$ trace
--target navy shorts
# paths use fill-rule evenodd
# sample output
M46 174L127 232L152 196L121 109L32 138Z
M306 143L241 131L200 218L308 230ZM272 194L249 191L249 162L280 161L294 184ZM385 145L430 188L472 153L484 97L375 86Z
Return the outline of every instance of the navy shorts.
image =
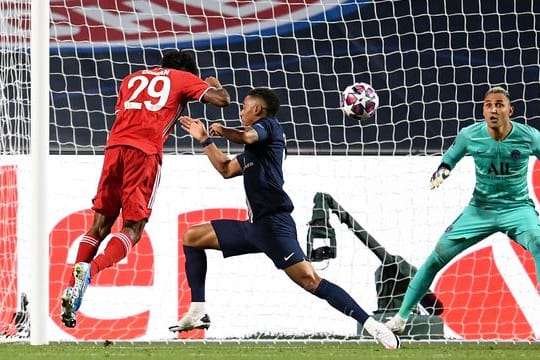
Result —
M252 253L265 253L274 263L277 268L284 269L294 264L302 261L306 259L303 249L300 246L297 238L296 225L290 213L279 213L261 218L252 223L249 221L230 220L224 219L210 221L216 234L224 257L228 257Z

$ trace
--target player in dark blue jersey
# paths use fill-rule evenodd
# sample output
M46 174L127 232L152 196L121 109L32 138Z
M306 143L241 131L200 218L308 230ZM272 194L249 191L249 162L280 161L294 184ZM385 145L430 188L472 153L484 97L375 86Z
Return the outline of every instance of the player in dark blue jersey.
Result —
M440 166L431 177L430 188L436 188L449 176L450 172L467 153L474 158L476 181L475 188L469 204L440 237L434 249L412 279L409 285L398 313L385 324L398 334L404 331L408 318L428 289L438 272L460 253L496 232L501 232L506 234L532 254L536 264L537 279L540 279L540 222L533 202L529 196L527 178L529 159L532 155L540 160L540 132L532 127L509 120L514 111L509 94L504 88L497 86L488 90L485 96L483 106L483 114L485 121L477 122L462 129L458 134L453 144L443 156Z
M211 124L208 134L202 122L188 117L180 117L182 127L200 142L213 167L225 178L243 175L245 191L250 215L248 220L216 220L190 227L183 236L183 247L186 261L185 270L192 297L189 310L175 325L170 327L170 331L184 331L196 328L209 328L210 320L205 309L205 283L207 260L204 249L221 250L224 257L263 252L299 286L326 301L335 308L358 321L376 339L389 349L398 349L401 341L390 330L367 314L346 291L329 281L319 277L305 255L297 240L296 225L291 215L293 203L283 188L284 181L282 167L285 151L285 142L283 130L276 117L280 104L277 94L269 88L257 88L249 90L240 113L243 129L228 128L218 123ZM232 142L245 145L243 153L231 159L214 145L209 135L223 137Z

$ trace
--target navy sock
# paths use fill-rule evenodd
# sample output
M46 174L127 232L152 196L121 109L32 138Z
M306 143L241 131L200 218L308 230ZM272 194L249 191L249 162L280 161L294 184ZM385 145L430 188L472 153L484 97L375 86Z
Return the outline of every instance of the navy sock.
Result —
M347 292L340 287L324 279L323 279L315 291L314 294L320 298L325 300L332 306L339 311L357 320L360 324L364 324L369 316L356 302Z
M191 290L191 302L205 302L205 280L207 269L207 259L205 251L200 249L184 245L183 247L185 258L185 271L188 284Z

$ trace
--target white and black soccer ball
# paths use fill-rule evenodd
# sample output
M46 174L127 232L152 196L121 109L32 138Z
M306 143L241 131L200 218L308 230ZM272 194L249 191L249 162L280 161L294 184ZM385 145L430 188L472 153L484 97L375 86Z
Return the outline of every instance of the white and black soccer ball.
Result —
M356 120L365 120L371 117L375 112L379 104L379 98L374 88L369 84L363 82L359 82L347 87L342 94L340 106L345 115Z

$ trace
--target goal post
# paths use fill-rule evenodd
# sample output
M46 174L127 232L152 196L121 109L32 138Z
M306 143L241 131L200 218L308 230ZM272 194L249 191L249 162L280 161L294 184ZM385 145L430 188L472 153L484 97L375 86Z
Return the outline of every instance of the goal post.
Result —
M165 341L178 339L167 330L188 308L190 297L185 276L181 239L188 226L217 218L243 219L246 214L242 179L223 180L212 168L198 144L178 126L166 141L161 180L152 215L141 239L126 259L92 279L73 330L60 322L60 297L70 277L78 244L92 223L91 199L95 195L106 140L115 117L116 92L122 79L133 71L158 65L163 51L177 47L194 53L201 77L216 76L231 95L231 105L222 109L192 101L183 114L237 128L243 99L251 87L263 86L275 89L282 103L278 117L286 132L288 156L284 163L285 188L293 200L299 241L306 251L317 253L321 261L312 262L320 276L334 282L350 293L367 312L389 317L399 304L408 274L422 264L441 234L468 202L474 185L474 163L466 156L440 190L428 191L428 180L461 127L482 119L481 102L488 87L503 84L512 95L516 121L536 126L540 119L538 21L540 2L533 0L507 1L480 0L467 2L334 0L254 1L158 0L10 0L1 2L0 111L1 122L0 194L0 340L20 339L37 344L53 341ZM419 306L407 328L407 337L426 340L517 341L540 339L538 285L532 256L499 233L460 255L438 274L429 291L445 308L436 313ZM337 339L372 340L349 318L294 285L262 254L223 259L218 252L208 252L207 305L212 324L209 329L180 335L191 339ZM339 107L341 91L354 82L367 82L376 89L380 101L375 116L361 122L346 117ZM328 227L322 232L309 232L316 194L325 194L347 212L342 219L326 207ZM540 197L540 166L531 161L530 196L537 205ZM217 138L214 142L232 157L242 148ZM33 330L29 332L23 317L29 303ZM397 268L395 279L388 275Z
M0 254L1 258L0 301L0 341L7 339L29 339L32 345L48 344L48 250L48 233L45 222L47 211L46 201L47 185L46 167L49 156L48 146L49 138L49 71L48 67L49 49L49 1L14 0L0 3L1 20L0 55L0 118L1 124L0 155ZM21 259L27 259L26 264L32 264L31 268L21 268ZM33 329L29 329L30 320L31 313ZM29 305L28 296L34 299Z
M49 292L49 249L47 216L48 212L48 192L49 128L49 96L50 92L49 73L49 18L50 0L31 0L31 33L30 50L31 82L31 148L30 155L31 159L32 193L31 233L32 283L32 300L30 304L30 341L32 345L39 345L48 344Z

